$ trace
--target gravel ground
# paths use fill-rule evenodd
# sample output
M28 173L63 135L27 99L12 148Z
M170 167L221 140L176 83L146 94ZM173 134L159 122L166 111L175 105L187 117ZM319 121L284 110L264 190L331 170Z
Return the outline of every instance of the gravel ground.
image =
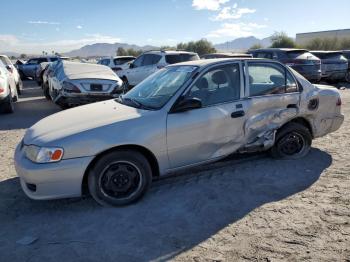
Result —
M301 160L289 161L274 160L265 155L233 156L220 162L187 171L172 178L156 181L144 199L133 205L121 208L104 208L99 206L90 198L47 201L39 202L28 199L21 190L13 165L14 148L22 137L26 129L40 119L59 110L56 106L44 99L40 90L31 82L25 82L26 87L13 115L0 115L0 261L196 261L350 261L350 132L350 120L346 118L343 128L334 133L314 141L313 148L308 156ZM342 90L343 110L346 116L350 114L350 90Z

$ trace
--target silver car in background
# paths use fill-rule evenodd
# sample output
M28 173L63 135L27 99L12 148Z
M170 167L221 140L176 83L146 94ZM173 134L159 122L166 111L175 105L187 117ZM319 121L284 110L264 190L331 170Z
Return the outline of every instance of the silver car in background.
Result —
M14 111L14 104L18 99L18 95L16 85L15 78L11 72L9 72L7 67L0 59L0 113L4 112L5 113L13 113Z
M47 117L28 129L22 141L17 147L15 154L15 165L24 191L31 199L48 199L80 196L88 191L97 202L106 205L125 205L137 200L148 190L153 178L196 165L219 160L235 152L249 152L269 150L274 158L293 159L303 157L309 152L312 140L335 131L342 125L344 117L341 113L341 99L338 91L334 88L318 85L313 85L297 72L276 61L255 59L217 59L199 60L168 66L153 74L120 98L87 105L64 111Z
M49 74L49 93L53 101L60 106L64 108L100 101L117 97L122 93L122 81L109 67L101 65L86 63L62 61L58 61L58 65L55 65L54 70L50 76Z
M321 63L322 77L323 79L331 81L338 81L345 80L348 70L348 61L341 51L310 51L312 54L321 59Z

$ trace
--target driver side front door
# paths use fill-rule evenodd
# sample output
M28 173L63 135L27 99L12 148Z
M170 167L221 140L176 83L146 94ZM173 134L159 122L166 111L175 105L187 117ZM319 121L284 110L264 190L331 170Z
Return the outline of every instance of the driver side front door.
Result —
M167 141L168 153L171 169L182 167L203 162L222 157L231 153L238 149L243 141L244 137L243 127L245 120L245 112L247 109L247 102L240 99L244 89L242 68L239 61L210 69L199 77L182 99L191 98L196 98L200 99L202 103L202 107L198 109L193 109L185 112L169 113L167 119Z

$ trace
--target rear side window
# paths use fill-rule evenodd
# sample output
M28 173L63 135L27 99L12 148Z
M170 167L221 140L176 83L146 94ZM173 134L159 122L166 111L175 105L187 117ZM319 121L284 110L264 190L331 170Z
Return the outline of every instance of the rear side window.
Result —
M38 64L45 62L48 62L48 59L46 58L39 58L38 60Z
M34 64L38 64L38 59L30 59L27 63L27 64L34 65Z
M114 59L114 64L117 65L121 65L131 61L135 59L133 58L118 58Z
M145 66L157 64L160 61L161 57L160 55L150 54L146 54L145 56L144 54L144 59L142 65Z
M165 56L166 63L171 64L172 64L189 61L193 61L198 60L200 59L197 54L183 54L179 53L181 54L170 54Z
M3 63L5 65L11 65L11 62L9 61L10 60L5 57L0 57L0 59Z
M290 59L294 59L299 58L307 59L311 57L314 57L314 55L309 52L302 50L297 50L295 51L290 51L286 52L286 56Z
M279 94L297 92L298 90L297 85L293 77L287 69L277 64L259 63L249 63L248 67L249 75L249 93L251 97L256 96Z

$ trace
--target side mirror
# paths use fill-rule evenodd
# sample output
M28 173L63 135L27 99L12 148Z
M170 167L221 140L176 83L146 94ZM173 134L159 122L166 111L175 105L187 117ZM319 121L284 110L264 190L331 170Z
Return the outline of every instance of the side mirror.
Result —
M135 65L132 63L130 63L129 67L130 69L135 68Z
M181 100L173 107L172 112L175 113L180 112L184 112L193 109L197 109L202 107L202 103L200 99L196 98L185 98Z

